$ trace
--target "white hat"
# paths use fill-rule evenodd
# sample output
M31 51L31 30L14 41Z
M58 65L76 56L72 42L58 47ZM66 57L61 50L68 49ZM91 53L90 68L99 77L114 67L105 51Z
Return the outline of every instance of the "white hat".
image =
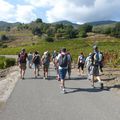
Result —
M45 55L49 52L47 51L43 53L45 54L43 55Z

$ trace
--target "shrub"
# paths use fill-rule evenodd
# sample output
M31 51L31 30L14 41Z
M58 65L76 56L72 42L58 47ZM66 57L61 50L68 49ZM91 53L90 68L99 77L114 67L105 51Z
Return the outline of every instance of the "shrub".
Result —
M14 66L16 64L16 60L13 58L6 58L4 64L5 69L6 68L12 66Z
M3 69L4 67L5 57L0 57L0 69Z
M3 41L10 39L5 35L1 35L1 36L0 40Z
M51 37L47 37L46 36L45 41L50 42L54 42L54 39Z

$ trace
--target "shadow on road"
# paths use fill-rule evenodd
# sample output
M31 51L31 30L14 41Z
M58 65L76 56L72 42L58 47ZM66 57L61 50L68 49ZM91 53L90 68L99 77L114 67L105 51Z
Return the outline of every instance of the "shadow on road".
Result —
M107 88L101 89L97 87L93 88L74 88L66 87L66 92L67 90L66 94L78 92L96 92L109 91L109 89Z

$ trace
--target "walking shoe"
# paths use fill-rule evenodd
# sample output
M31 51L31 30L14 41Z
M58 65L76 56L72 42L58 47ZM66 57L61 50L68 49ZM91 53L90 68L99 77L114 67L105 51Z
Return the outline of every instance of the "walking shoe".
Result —
M61 92L64 94L66 93L66 91L64 87Z
M101 83L101 85L100 89L103 89L104 87L103 83Z

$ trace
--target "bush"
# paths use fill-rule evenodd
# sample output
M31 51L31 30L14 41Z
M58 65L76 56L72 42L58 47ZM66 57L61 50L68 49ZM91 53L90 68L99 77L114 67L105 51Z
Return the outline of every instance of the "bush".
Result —
M12 66L14 66L16 64L16 60L13 58L6 58L4 64L5 69L6 68Z
M46 36L45 41L50 42L54 42L54 39L51 37L47 37Z
M3 41L10 39L5 35L1 35L1 36L0 40Z
M4 67L5 57L0 57L0 69L3 69Z
M10 58L0 57L0 69L9 68L7 67L14 66L16 62L17 61L13 58Z

